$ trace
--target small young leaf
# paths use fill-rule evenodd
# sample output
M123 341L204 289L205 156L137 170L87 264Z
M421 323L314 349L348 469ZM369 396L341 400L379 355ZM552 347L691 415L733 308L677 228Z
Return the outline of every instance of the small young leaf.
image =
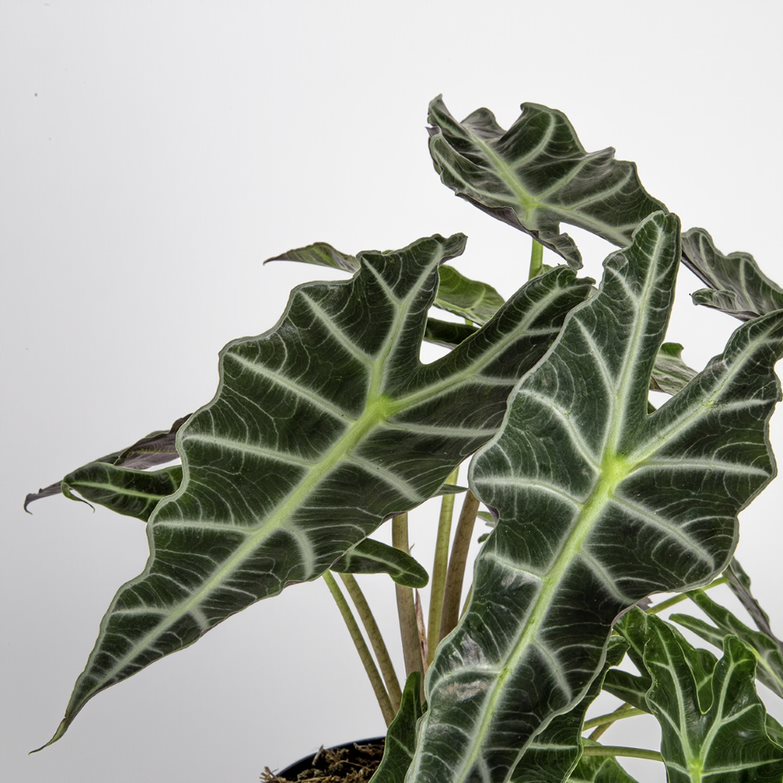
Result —
M430 578L425 568L418 563L412 556L396 548L369 538L366 538L335 561L330 570L340 573L363 574L387 574L397 583L406 587L425 588Z
M624 619L620 630L627 638L634 637L636 646L644 646L643 663L651 683L645 698L652 713L658 718L662 732L662 752L670 783L688 783L713 780L722 783L779 783L783 778L783 748L771 739L767 726L767 714L754 688L755 657L736 637L726 636L722 659L718 661L708 653L694 649L677 631L659 618L635 610Z
M615 160L612 148L592 153L586 152L567 118L561 112L533 103L522 104L522 114L508 130L501 128L488 108L480 108L458 123L448 111L440 96L429 103L430 153L441 180L459 196L499 219L529 234L537 241L560 255L574 268L581 266L581 256L571 237L560 231L560 221L588 230L620 246L628 245L639 223L654 212L665 209L663 204L650 196L642 186L633 163Z

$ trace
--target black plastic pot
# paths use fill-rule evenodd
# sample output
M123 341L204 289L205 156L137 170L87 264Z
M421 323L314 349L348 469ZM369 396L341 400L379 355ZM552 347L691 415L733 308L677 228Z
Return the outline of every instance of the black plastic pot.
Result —
M318 761L314 765L314 760L318 755L318 753L313 753L303 758L286 768L276 773L281 777L287 778L291 780L295 780L297 775L314 767L318 768ZM378 745L383 746L385 740L384 736L365 739L357 740L330 747L324 750L339 750L345 748L350 749L357 745Z

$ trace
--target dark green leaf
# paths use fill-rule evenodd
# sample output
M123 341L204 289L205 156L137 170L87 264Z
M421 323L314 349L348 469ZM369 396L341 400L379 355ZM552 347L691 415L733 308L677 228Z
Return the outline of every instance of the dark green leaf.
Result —
M575 778L569 776L582 755L582 733L586 713L601 690L603 679L602 675L594 679L583 699L573 708L567 712L556 716L531 742L514 771L510 779L510 783L561 783ZM604 671L620 662L625 655L626 643L618 641L609 647ZM580 765L582 771L594 768L593 764Z
M683 234L683 261L710 288L697 291L692 295L695 303L718 309L744 321L783 308L783 289L763 274L751 254L737 251L724 256L716 247L709 233L701 228L694 228Z
M738 328L723 354L652 415L646 413L650 375L666 329L680 253L678 219L658 213L641 225L629 250L609 256L600 293L572 312L548 356L522 379L511 396L503 430L475 457L470 474L474 493L499 514L499 521L477 557L472 601L459 626L441 645L427 679L428 712L421 725L419 749L410 777L418 783L508 778L536 733L554 716L576 705L600 668L612 624L619 613L652 593L676 591L705 584L726 567L737 538L737 514L769 481L773 473L767 439L768 420L780 393L773 367L783 348L783 312L764 317Z
M561 222L584 228L620 246L629 244L634 230L644 218L665 207L646 192L640 183L634 163L616 160L612 148L592 153L586 152L567 118L561 112L533 103L522 104L522 114L508 130L501 128L488 108L480 108L458 123L446 108L440 96L431 101L429 111L431 156L442 181L458 195L490 214L531 235L534 239L563 257L570 265L579 268L582 259L572 239L560 230Z
M409 675L403 692L400 710L388 729L382 761L369 783L402 783L414 752L416 741L416 724L426 708L421 702L421 673L414 672Z
M388 574L396 583L413 588L424 588L430 580L427 571L410 555L398 549L367 537L332 563L331 570L340 573L363 574Z
M767 728L767 714L754 688L755 657L736 637L727 636L720 662L704 651L697 651L676 631L664 621L637 611L630 614L623 622L622 632L637 639L637 646L643 641L645 667L652 683L646 697L649 708L658 719L662 730L662 752L670 783L691 783L695 781L714 781L718 783L778 783L783 779L783 749L770 738Z
M769 617L752 593L751 588L751 580L735 557L731 562L725 574L730 588L761 631L771 638L776 639L771 627ZM782 649L783 651L783 642L778 642Z
M117 513L130 516L146 521L160 500L176 491L181 482L182 470L181 466L174 466L156 471L144 471L112 465L108 463L95 462L78 469L64 478L62 482L62 490L68 497L72 497L74 491L88 501L102 505Z
M734 635L747 646L755 655L758 663L757 674L761 682L783 698L783 652L779 639L748 627L728 609L714 601L704 592L696 591L690 594L691 599L707 616L716 625L711 625L703 620L683 614L673 614L671 620L690 630L708 642L719 648L723 647L727 636Z
M485 283L467 278L451 266L445 265L439 269L439 287L434 303L436 307L481 325L485 324L503 304L503 298L493 287ZM355 256L343 253L327 243L316 243L305 247L291 250L266 261L291 261L329 267L353 273L359 269L359 263Z
M125 449L106 455L70 473L71 478L83 471L92 470L95 463L103 463L114 466L140 470L158 466L179 459L179 455L175 446L176 433L188 418L189 414L176 420L169 430L152 432ZM62 493L62 480L28 495L25 500L24 507L27 511L29 504L39 499Z
M150 557L144 572L120 588L102 622L100 635L53 740L60 737L85 703L104 688L121 681L160 658L188 646L228 616L292 584L318 577L349 549L359 543L389 515L410 509L436 492L456 466L494 434L504 414L507 397L516 380L544 355L567 313L588 295L591 281L577 281L572 271L560 268L524 286L487 325L440 360L424 365L418 358L427 314L436 292L439 264L463 251L465 238L458 236L423 239L399 252L361 254L361 270L349 281L306 284L295 289L280 323L262 336L233 341L221 354L219 392L179 432L184 478L177 493L158 504L148 526Z
M696 371L690 368L682 359L683 346L677 343L664 343L659 350L652 373L650 389L673 395L682 390L696 375Z
M568 779L568 783L636 783L635 779L628 774L614 758L605 758L593 756L583 756L574 771Z

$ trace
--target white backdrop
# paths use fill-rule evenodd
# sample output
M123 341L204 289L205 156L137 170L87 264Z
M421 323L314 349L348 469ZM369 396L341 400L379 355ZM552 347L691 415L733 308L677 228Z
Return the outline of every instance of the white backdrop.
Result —
M15 783L254 782L264 764L279 768L317 746L380 733L382 725L361 668L322 583L298 586L231 619L192 648L167 659L90 702L64 739L38 756L25 753L51 736L94 639L100 617L118 586L141 570L147 554L143 525L58 498L39 502L31 518L20 510L25 493L92 458L121 447L211 399L216 383L216 353L230 338L262 331L278 319L291 284L327 274L280 264L262 268L259 260L294 246L323 239L349 251L403 246L423 234L464 231L471 237L460 270L487 277L508 295L526 272L527 238L460 201L439 183L428 158L425 130L427 102L440 92L458 118L485 104L506 124L516 118L520 101L538 101L567 111L588 150L615 144L619 157L638 161L642 181L689 225L707 226L722 250L751 250L769 274L783 280L778 227L781 212L780 99L782 5L771 2L594 2L157 2L35 2L3 0L0 9L0 254L2 260L3 460L0 591L2 597L0 779ZM782 485L777 480L742 518L741 559L782 631L783 601L779 593ZM687 343L685 359L700 367L738 324L726 316L692 307L688 295L698 283L683 269L670 338ZM393 631L392 589L380 578L365 581L386 626ZM652 724L632 720L614 739L622 743L655 743ZM433 511L424 509L413 532L418 556L428 561ZM574 230L594 277L609 246ZM645 782L664 779L659 767L642 761L630 766ZM775 419L772 443L783 449L783 417Z

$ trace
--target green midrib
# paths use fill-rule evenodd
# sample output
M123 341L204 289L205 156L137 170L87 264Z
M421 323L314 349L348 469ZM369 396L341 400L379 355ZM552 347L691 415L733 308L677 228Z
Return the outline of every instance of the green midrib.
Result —
M581 510L565 545L560 551L549 571L542 579L542 586L534 602L522 633L494 685L491 694L484 707L482 721L475 735L470 755L465 758L453 781L466 780L469 772L478 761L483 741L488 732L498 704L503 696L507 680L516 669L538 635L551 607L552 602L568 571L592 532L603 511L611 500L617 488L634 469L623 458L611 455L605 458L601 477ZM509 771L510 776L513 772L513 766Z
M190 598L179 605L175 611L148 633L102 677L97 686L82 694L75 691L63 722L50 743L63 734L77 713L90 697L100 691L117 676L153 641L188 614L195 610L207 595L218 587L291 517L296 510L318 486L370 432L393 416L415 407L450 386L459 384L465 377L478 375L482 369L504 351L508 345L519 338L554 299L564 292L557 287L533 306L524 321L502 339L493 345L467 368L440 382L396 400L379 394L367 403L365 411L350 427L326 455L308 473L301 483L252 536L248 537L239 548ZM369 388L379 388L383 378L383 366L373 373ZM390 351L394 344L390 340L387 347ZM188 482L183 481L180 492Z
M483 139L466 129L471 141L482 150L495 173L517 199L520 205L525 211L525 218L530 228L535 230L536 226L534 218L535 212L542 207L562 216L571 218L571 222L579 226L600 231L618 245L624 245L630 238L606 222L595 219L588 220L586 215L559 204L548 201L542 201L523 187L512 167L487 144Z

